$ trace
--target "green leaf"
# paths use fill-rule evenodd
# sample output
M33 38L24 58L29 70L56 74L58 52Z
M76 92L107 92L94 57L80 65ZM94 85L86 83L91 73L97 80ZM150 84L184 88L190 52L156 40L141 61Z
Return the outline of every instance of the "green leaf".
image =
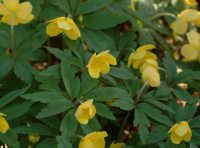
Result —
M3 113L7 115L7 120L11 120L19 117L23 115L27 112L28 112L29 109L32 104L33 103L28 102L25 102L16 104L13 105L8 107L4 110L2 110ZM19 109L20 108L22 109Z
M94 88L99 82L97 79L92 79L87 72L85 72L82 74L82 78L80 86L80 90L79 94L80 96L84 95Z
M66 133L64 133L60 136L57 136L56 139L58 143L57 148L73 148L72 144L70 143L66 137Z
M166 70L167 74L167 78L170 83L173 82L174 79L176 75L176 64L174 60L172 58L168 52L165 52L165 58L163 60L163 64Z
M128 92L123 89L116 87L101 87L96 89L95 89L85 96L83 97L86 98L91 98L95 100L96 101L106 101L110 100L114 98L125 98L129 97L129 96Z
M51 147L52 148L56 148L57 147L57 143L55 139L56 138L47 138L45 139L41 142L36 145L36 148L49 148L50 145Z
M28 87L25 87L21 89L15 90L11 92L9 92L9 93L4 95L0 100L0 108L4 107L6 105L16 98L25 93L30 87L31 86L26 86Z
M110 109L104 104L95 102L95 104L94 102L97 112L97 114L108 119L112 120L116 120L116 118L113 114L111 110L110 112Z
M167 135L169 128L168 127L161 125L159 125L154 128L153 129L150 133L149 133L147 141L148 144L153 143L151 144L156 143L157 143L167 138L168 134Z
M148 99L144 100L144 101L149 103L161 109L169 112L170 113L175 114L175 111L174 110L163 103L160 102L154 99Z
M135 107L133 99L126 97L128 98L122 98L115 100L112 104L112 106L119 107L120 109L128 111L134 109Z
M145 115L143 111L138 108L136 108L134 118L134 123L133 123L135 127L138 126L139 126L139 132L138 130L140 137L140 138L142 142L142 143L146 143L147 137L149 132L147 126L150 126L150 122L146 115Z
M187 93L187 91L180 88L177 88L173 90L174 95L179 99L186 101L186 102L191 104L195 104L199 101L198 100L192 97L189 93L188 91Z
M14 67L14 71L17 77L29 84L30 82L31 84L33 76L32 73L32 66L27 61L23 60L15 60Z
M162 82L160 86L161 87L157 87L159 88L157 89L154 96L156 97L160 97L167 96L170 94L171 90L170 89L165 82Z
M128 19L127 15L115 12L111 12L108 10L104 9L102 10L97 12L86 16L87 17L84 17L83 21L83 25L87 28L93 29L97 30L110 28L115 26L121 23L127 21L125 20L129 20Z
M189 121L193 116L197 110L197 106L195 105L186 104L184 107L179 106L177 110L176 116L176 120L177 122L182 121Z
M91 133L95 131L99 131L101 127L101 126L97 119L96 118L92 118L94 119L90 120L88 124L86 125L81 124L81 127L85 134L87 134Z
M42 24L43 25L38 25L36 29L37 29L33 35L32 38L31 42L32 40L32 50L34 51L40 49L38 48L42 48L40 47L45 43L48 38L48 37L46 33L46 25Z
M68 93L72 98L77 97L80 89L80 80L79 78L75 78L75 70L71 67L73 66L70 66L68 62L65 61L67 60L62 60L61 63L61 72L62 78L64 82L65 88Z
M0 64L1 62L0 71L0 78L4 77L4 76L10 72L13 67L14 63L14 62L13 58L9 56L0 56Z
M186 82L192 80L200 80L199 74L200 76L200 71L185 70L183 70L183 71L177 74L174 79L173 83L176 84Z
M85 1L86 2L80 4L77 9L75 13L77 15L81 15L93 12L98 10L104 7L112 2L114 0L89 0Z
M9 147L16 148L20 148L19 142L18 139L17 141L18 137L14 130L10 129L9 130L6 134L0 133L0 141L4 143L5 145L6 143Z
M58 0L52 0L51 3L59 7L59 9L67 13L70 13L70 6L68 2L68 0L62 0L56 1Z
M200 116L198 116L196 117L191 120L190 120L189 124L191 128L200 128L200 123L199 125L200 121Z
M33 0L29 0L33 6L33 12L32 12L34 15L34 20L38 20L37 19L39 15L41 10L41 6L44 2L44 0L36 0L38 1Z
M66 132L68 136L69 135L71 137L73 137L74 136L76 131L78 127L78 123L75 117L75 110L73 109L69 111L65 114L65 115L63 119L60 127L60 131L62 132Z
M57 100L48 104L47 107L46 107L41 110L42 111L38 113L36 117L38 118L42 118L52 116L57 114L62 113L69 109L73 107L73 105L69 100L65 99L66 100Z
M49 127L39 123L31 123L28 125L26 125L18 127L13 130L15 130L17 134L31 134L36 133L40 135L52 136L56 136L58 133L58 131L54 129L50 128Z
M37 92L35 93L22 95L21 97L25 99L30 100L33 102L39 102L37 101L44 103L50 103L54 102L53 103L57 101L67 100L67 98L66 98L58 92L40 91L42 92Z
M89 49L93 50L98 53L104 51L105 49L109 49L111 51L116 51L116 46L114 41L110 36L105 33L101 31L95 31L89 30L84 28L84 29L81 30L82 37L85 41L87 44L89 48Z
M111 67L109 74L110 75L117 78L125 80L131 80L135 77L134 76L128 69L127 67L126 69L123 67L118 68L114 67Z
M153 106L147 103L142 103L137 106L141 109L139 110L143 110L146 115L155 120L159 122L168 126L172 126L173 123L172 123L168 117L163 114L162 113L159 109L155 108L155 106Z

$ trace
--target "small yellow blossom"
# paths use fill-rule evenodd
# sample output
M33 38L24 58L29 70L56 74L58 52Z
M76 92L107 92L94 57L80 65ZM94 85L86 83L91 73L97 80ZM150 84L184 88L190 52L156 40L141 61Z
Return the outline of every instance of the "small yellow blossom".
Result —
M186 33L188 29L188 23L194 22L198 20L200 17L200 15L198 11L194 9L187 9L183 11L179 14L178 15L177 19L170 25L170 28L176 33L181 35Z
M193 61L198 61L196 60L200 61L200 34L195 31L191 31L187 33L187 38L189 42L189 44L182 45L184 46L181 49L181 55L185 58L182 60L188 62Z
M37 143L40 139L40 135L38 134L29 134L28 138L31 143Z
M79 106L77 110L76 111L75 116L78 122L80 122L82 124L86 124L90 121L88 120L94 118L96 113L96 109L94 105L93 104L93 99L89 99L91 100L88 100L84 102L80 105Z
M105 50L107 51L104 51L98 54L94 53L90 59L90 60L87 66L88 67L89 75L93 78L98 78L100 77L100 73L105 74L107 74L110 70L110 65L116 65L117 63L116 58L110 54L109 55L109 50Z
M188 142L190 141L192 136L192 132L188 124L188 122L184 121L179 122L181 123L177 123L171 127L171 129L167 132L170 134L170 138L173 143L175 144L179 144L183 141Z
M25 2L19 3L19 0L3 0L3 3L0 2L0 15L3 15L2 19L2 23L3 22L7 24L12 25L24 24L29 23L32 19L33 21L34 15L32 13L32 6L30 2Z
M187 5L192 6L196 6L198 4L196 0L183 0Z
M106 132L104 131L100 132L94 132L87 135L83 138L79 145L79 148L105 148L105 140L104 138L108 136Z
M160 76L156 68L152 66L148 66L144 68L142 72L142 77L143 81L148 83L150 86L155 87L159 87L160 85Z
M2 133L6 133L8 131L9 127L9 125L4 117L5 115L2 113L0 113L0 132Z
M47 35L49 35L51 37L57 36L58 35L62 33L63 33L69 38L72 40L76 40L77 39L81 36L80 33L80 32L77 26L71 18L59 17L54 19L53 19L49 21L48 20L49 24L47 26L46 31Z
M147 59L157 60L157 56L149 51L150 50L154 49L155 47L155 46L151 44L146 44L148 45L144 45L136 49L136 51L130 54L128 61L128 66L129 68L132 64L133 68L137 69L141 68L140 67L145 61Z
M111 148L122 148L126 145L123 143L115 143L113 142L110 147Z

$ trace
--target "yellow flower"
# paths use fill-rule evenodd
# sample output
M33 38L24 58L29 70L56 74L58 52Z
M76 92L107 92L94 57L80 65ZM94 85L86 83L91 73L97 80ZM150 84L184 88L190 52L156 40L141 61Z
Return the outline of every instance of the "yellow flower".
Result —
M142 77L143 81L148 83L151 87L159 87L160 85L160 76L157 70L154 66L149 66L149 65L145 67L142 72Z
M116 65L117 63L116 58L110 54L109 55L109 50L105 50L107 51L104 51L98 54L94 53L90 59L90 60L87 66L88 67L89 75L93 78L99 78L100 74L100 73L105 74L107 74L110 70L110 64L112 65Z
M181 49L181 55L185 58L182 60L186 61L186 62L199 60L200 62L200 34L195 31L191 31L187 33L187 38L189 42L189 44L182 45L184 46Z
M38 134L29 134L28 138L31 143L37 143L40 139L40 135Z
M110 147L111 148L122 148L126 145L123 143L115 143L113 142Z
M198 4L196 0L183 0L187 5L192 6L196 6Z
M170 134L170 138L173 143L175 144L179 144L183 141L188 142L190 141L192 136L192 132L188 124L188 122L184 121L181 122L176 124L172 126L170 130L167 132Z
M0 132L2 133L6 133L9 128L9 126L5 118L3 117L6 116L2 113L0 113Z
M130 54L128 61L128 66L129 68L132 64L133 68L139 69L140 67L145 61L147 59L157 60L157 56L149 51L150 50L154 49L155 47L155 46L151 44L146 44L148 45L144 45L136 49L136 51Z
M25 2L19 3L19 0L3 0L3 3L0 2L0 15L3 15L2 19L2 23L3 22L7 24L12 25L25 24L33 20L34 16L35 15L31 14L32 10L32 6L30 2Z
M79 29L78 28L74 22L71 18L59 17L51 20L50 20L48 25L47 26L46 31L47 35L49 35L51 37L56 36L62 33L63 33L67 36L72 40L76 40L77 39L81 36L80 33Z
M90 119L94 118L94 117L96 113L96 109L94 105L93 104L93 99L89 99L91 100L88 100L84 102L80 105L76 111L75 116L78 122L80 122L82 124L87 124L89 120Z
M94 132L87 135L83 138L79 145L79 148L105 148L105 142L104 138L108 136L106 132L104 131L102 132Z
M171 29L176 33L181 35L186 33L188 29L188 24L189 22L193 22L197 21L200 17L199 12L197 10L193 9L187 9L183 11L179 14L178 15L177 21L176 19L170 26Z

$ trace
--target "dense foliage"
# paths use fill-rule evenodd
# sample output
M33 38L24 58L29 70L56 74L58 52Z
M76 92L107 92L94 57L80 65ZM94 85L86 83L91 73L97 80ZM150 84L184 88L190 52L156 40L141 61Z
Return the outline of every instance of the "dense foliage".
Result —
M197 148L200 144L200 112L199 108L200 86L200 36L199 32L200 20L199 4L197 0L27 0L0 0L0 126L0 144L13 148L102 148L106 147L115 148L157 148Z

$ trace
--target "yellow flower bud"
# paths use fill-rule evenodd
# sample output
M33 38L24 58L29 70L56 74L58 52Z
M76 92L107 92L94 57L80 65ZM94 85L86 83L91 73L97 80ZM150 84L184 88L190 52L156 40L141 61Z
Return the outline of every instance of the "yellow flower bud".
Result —
M12 25L24 24L28 23L32 20L34 19L34 15L32 13L32 4L29 2L25 2L19 3L19 0L4 0L2 4L0 1L0 15L3 15L2 19L2 23L3 22L7 24Z
M160 76L158 72L155 68L156 67L150 66L148 66L144 68L142 73L142 77L143 81L147 82L150 86L155 87L159 87L160 85Z
M89 75L93 78L98 78L100 77L100 73L105 74L107 74L110 70L110 64L112 65L116 65L117 63L116 58L110 54L109 55L109 50L105 50L107 51L104 51L98 54L94 53L90 59L90 60L87 66L88 67Z
M98 148L96 147L101 148L105 148L105 142L104 138L108 136L106 132L104 131L100 132L94 132L87 135L83 138L79 145L79 148Z
M31 143L37 143L40 139L40 135L38 134L29 134L28 138Z
M177 123L171 127L171 129L167 132L170 134L170 138L173 143L175 144L179 144L183 141L188 142L190 141L192 136L192 132L188 124L189 123L185 121L181 121L183 122Z
M77 110L76 111L75 116L78 122L82 124L86 124L90 121L88 120L94 118L96 113L96 109L94 105L93 104L93 99L89 99L91 100L88 100L84 102L80 105L79 105Z

